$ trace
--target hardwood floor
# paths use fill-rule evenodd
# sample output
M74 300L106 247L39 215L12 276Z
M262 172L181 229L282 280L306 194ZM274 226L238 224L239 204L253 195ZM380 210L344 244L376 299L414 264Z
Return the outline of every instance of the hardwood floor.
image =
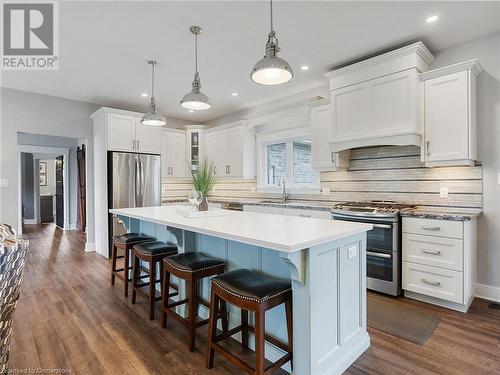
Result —
M198 330L197 350L192 353L188 353L185 328L175 321L169 320L168 329L160 329L159 319L151 322L147 318L147 302L140 298L135 306L123 297L123 285L118 281L115 287L110 287L109 262L95 253L84 253L84 237L76 231L63 233L52 225L26 226L25 236L31 240L26 266L23 289L16 313L12 335L10 369L36 368L69 369L75 374L241 374L240 370L217 356L214 370L205 370L206 327ZM450 311L407 299L401 298L393 301L438 315L442 321L423 347L369 328L372 345L348 370L348 374L500 374L500 310L489 309L486 301L476 300L467 314Z

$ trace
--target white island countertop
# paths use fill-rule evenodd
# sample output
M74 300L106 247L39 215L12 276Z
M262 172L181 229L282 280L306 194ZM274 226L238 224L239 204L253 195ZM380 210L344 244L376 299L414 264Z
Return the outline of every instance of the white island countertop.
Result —
M152 207L109 209L110 213L149 222L213 236L289 253L298 251L349 236L361 233L372 229L372 225L360 223L341 221L259 213L222 210L221 216L194 218L188 218L177 213L176 210L178 206L158 206ZM219 210L212 207L210 210Z

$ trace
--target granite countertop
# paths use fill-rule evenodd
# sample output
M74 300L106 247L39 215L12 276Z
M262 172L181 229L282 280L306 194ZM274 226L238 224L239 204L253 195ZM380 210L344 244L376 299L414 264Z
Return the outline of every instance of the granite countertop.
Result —
M435 207L437 208L425 207L416 207L415 209L409 210L401 213L401 217L411 217L433 219L441 220L460 221L468 221L478 217L483 213L480 209L467 209L447 208Z
M425 207L417 206L416 208L407 211L401 212L401 217L410 217L434 219L440 220L461 221L468 221L478 217L483 213L480 209L468 209L437 207ZM251 205L286 208L325 211L330 211L332 207L336 202L323 202L309 201L291 200L284 203L280 202L279 199L243 199L213 198L208 201L212 203L233 203L247 205ZM163 203L180 203L187 202L187 199L173 199L169 200L164 200Z

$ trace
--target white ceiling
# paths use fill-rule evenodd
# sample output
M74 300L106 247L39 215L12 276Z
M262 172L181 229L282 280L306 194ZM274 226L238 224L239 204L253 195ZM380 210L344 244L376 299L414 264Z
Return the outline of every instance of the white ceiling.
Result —
M269 26L268 3L260 1L237 2L140 2L60 2L60 71L2 71L2 86L138 111L146 111L148 99L140 96L141 92L149 92L150 72L144 60L152 57L160 59L157 78L157 100L160 111L170 116L197 121L207 121L229 113L283 97L326 83L322 75L332 67L377 51L421 40L434 52L500 30L500 2L347 2L275 1L275 26L282 51L280 56L289 61L296 73L292 83L276 87L264 87L251 82L249 73L255 62L263 56ZM181 97L190 90L193 77L193 39L187 28L193 24L201 25L203 32L199 38L199 70L202 81L202 89L210 98L214 108L208 111L189 113L178 105ZM440 18L436 23L426 24L425 18L436 13ZM305 64L310 66L309 71L301 71L299 67ZM240 96L232 97L231 92L238 92Z

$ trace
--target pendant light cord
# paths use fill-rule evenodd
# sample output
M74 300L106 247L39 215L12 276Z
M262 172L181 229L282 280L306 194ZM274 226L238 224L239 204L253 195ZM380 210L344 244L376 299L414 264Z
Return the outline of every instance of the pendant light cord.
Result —
M272 0L270 0L270 21L271 31L270 29L271 33L272 33L274 29L273 24L273 9Z
M195 72L198 73L197 54L197 42L198 34L195 34Z
M152 79L151 94L151 98L154 98L154 93L155 85L154 87L155 77L155 61L151 62L152 68Z

